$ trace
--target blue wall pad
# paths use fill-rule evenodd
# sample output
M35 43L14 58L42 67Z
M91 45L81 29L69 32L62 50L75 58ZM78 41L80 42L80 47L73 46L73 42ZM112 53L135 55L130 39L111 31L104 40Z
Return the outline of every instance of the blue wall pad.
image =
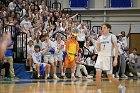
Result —
M88 8L88 0L69 0L70 4L70 7L75 8Z
M114 7L119 8L119 7L123 8L128 7L132 7L132 0L110 0L110 7Z
M25 65L25 64L18 63L14 63L14 69L16 77L17 77L21 79L31 79L32 75L32 72L26 72Z

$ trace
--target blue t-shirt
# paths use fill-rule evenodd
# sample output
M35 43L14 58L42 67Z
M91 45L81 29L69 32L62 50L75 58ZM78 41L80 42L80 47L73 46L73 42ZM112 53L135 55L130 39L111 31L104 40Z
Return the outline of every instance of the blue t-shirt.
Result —
M12 49L7 49L5 55L5 56L9 57L7 56L13 56L13 52ZM11 41L8 46L9 47L13 45L14 43L15 42Z

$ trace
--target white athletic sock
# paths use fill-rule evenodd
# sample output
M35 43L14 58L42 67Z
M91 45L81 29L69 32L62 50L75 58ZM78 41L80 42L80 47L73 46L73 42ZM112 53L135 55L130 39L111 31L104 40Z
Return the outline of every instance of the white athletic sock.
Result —
M97 89L97 93L101 93L101 89Z
M46 77L50 77L50 74L46 74Z
M49 77L50 77L50 74L46 75Z
M54 78L56 75L57 74L53 74Z
M64 76L64 73L62 71L61 76Z
M74 77L74 73L71 73L71 77Z
M40 74L38 74L38 77L40 77Z
M117 87L121 89L123 86L121 84Z

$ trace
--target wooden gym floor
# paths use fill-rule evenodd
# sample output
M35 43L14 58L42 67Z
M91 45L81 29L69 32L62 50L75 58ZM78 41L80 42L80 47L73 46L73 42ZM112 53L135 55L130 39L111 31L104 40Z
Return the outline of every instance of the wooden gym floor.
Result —
M73 79L75 80L68 79L52 80L53 79L47 80L32 80L34 79L23 80L19 79L21 80L7 81L0 81L0 93L96 93L96 88L95 79ZM137 80L130 79L126 80L121 80L121 83L126 86L126 93L140 93L140 80ZM118 93L118 88L113 85L114 84L107 80L109 79L102 79L102 93Z

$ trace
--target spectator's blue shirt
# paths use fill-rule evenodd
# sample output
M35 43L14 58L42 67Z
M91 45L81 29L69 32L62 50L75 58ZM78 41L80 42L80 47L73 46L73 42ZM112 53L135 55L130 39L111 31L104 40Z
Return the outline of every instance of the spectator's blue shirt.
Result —
M5 55L5 56L9 57L7 56L13 56L13 52L12 49L7 49ZM9 47L13 45L14 43L15 42L11 41L8 46Z

